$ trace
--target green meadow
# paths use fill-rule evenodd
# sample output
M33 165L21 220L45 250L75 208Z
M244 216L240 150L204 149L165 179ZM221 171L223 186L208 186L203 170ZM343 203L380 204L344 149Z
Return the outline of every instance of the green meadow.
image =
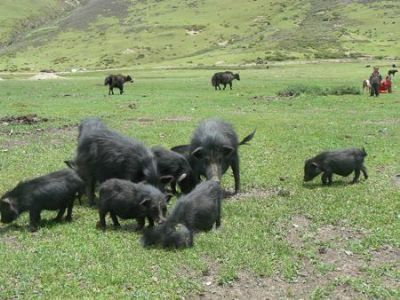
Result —
M394 299L400 297L400 209L399 186L400 162L398 158L400 145L399 90L398 78L394 78L394 93L373 98L361 92L361 83L371 72L365 62L341 63L321 63L310 64L274 64L267 68L239 70L241 81L233 81L233 90L214 91L209 81L216 69L132 69L123 72L134 77L135 83L126 85L124 95L108 96L108 88L103 85L106 72L94 72L58 74L65 79L35 81L22 74L1 74L0 118L37 114L39 122L32 124L0 122L0 194L5 193L20 181L42 175L64 167L63 161L74 156L79 121L88 116L100 116L108 126L124 134L143 141L147 146L160 145L170 147L187 143L200 120L212 117L223 118L233 124L241 139L257 127L257 133L249 145L240 147L242 185L240 194L223 200L222 228L196 235L194 247L180 251L142 248L139 233L133 231L135 220L122 221L121 230L113 230L109 218L106 232L96 230L97 210L75 203L72 223L54 223L50 220L57 212L43 211L40 231L33 233L28 232L28 214L24 214L12 224L0 224L0 299L15 299L93 298L100 299L210 299L227 297L256 299L263 298L381 298ZM319 177L308 183L302 183L304 160L324 150L364 146L368 154L365 163L371 177L356 184L350 184L352 177L334 176L334 185L327 187L322 185ZM298 85L316 88L336 88L342 86L360 89L360 94L331 95L301 94L296 97L277 96L279 91ZM229 169L221 182L226 190L233 191L233 177ZM380 61L382 73L391 67Z

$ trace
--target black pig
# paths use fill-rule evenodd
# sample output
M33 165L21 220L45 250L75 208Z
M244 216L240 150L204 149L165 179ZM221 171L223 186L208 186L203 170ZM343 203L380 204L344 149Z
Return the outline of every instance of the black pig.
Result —
M175 227L161 225L155 229L151 228L145 230L144 235L141 241L143 246L146 247L157 245L159 245L166 249L181 249L191 247L193 246L193 232L188 229L185 225L179 223Z
M361 170L366 180L368 177L367 169L364 165L364 159L367 155L365 149L357 149L351 149L323 152L310 159L306 160L304 170L304 181L309 181L322 173L322 184L332 184L332 175L337 174L343 176L349 176L354 170L355 174L352 184L358 182Z
M165 220L167 209L168 196L149 184L139 183L133 183L129 181L120 179L110 179L101 184L99 192L100 196L99 207L99 215L100 219L98 225L100 228L105 229L106 225L105 218L106 214L109 212L115 227L120 226L117 217L124 219L136 219L138 224L137 230L141 230L144 226L146 217L148 219L150 227L154 226L154 222L161 223Z
M250 141L254 136L255 130L247 136L239 143L237 134L231 124L218 119L209 119L202 122L195 131L190 145L183 145L172 148L172 150L182 153L184 155L189 155L189 159L197 181L200 181L200 176L204 176L209 180L213 178L220 180L223 174L227 171L228 167L232 168L235 182L235 194L240 190L240 174L239 161L238 146L243 145Z
M5 223L9 223L16 219L22 212L29 211L30 217L30 231L36 231L40 221L40 215L42 210L59 210L55 220L60 222L67 208L67 212L66 221L72 221L72 211L75 197L82 189L84 183L81 179L73 170L68 169L64 169L44 176L21 182L13 189L5 193L0 199L1 222Z
M217 181L209 180L198 184L194 190L188 194L179 198L177 203L171 215L167 218L166 222L152 230L145 232L142 241L143 245L147 246L154 245L161 245L166 248L169 248L164 245L173 245L177 244L183 247L191 247L193 244L193 233L201 231L210 231L215 223L217 229L221 224L221 204L223 192L219 182ZM177 225L182 224L190 231L190 236L183 230L177 231ZM181 241L189 241L187 244Z
M64 161L69 167L76 170L86 184L86 192L90 205L94 205L95 191L95 185L98 181L101 183L110 178L117 178L129 180L136 182L144 181L155 186L162 188L157 168L157 163L152 152L143 143L132 138L126 137L114 131L107 128L102 128L88 131L82 134L79 140L76 157L73 161Z
M160 146L156 146L151 149L154 155L156 160L159 173L162 178L171 178L170 185L171 183L172 192L176 195L176 184L178 184L182 193L188 193L194 188L196 184L196 180L194 176L193 171L187 159L182 155L178 153L164 148Z
M78 141L83 136L97 130L103 130L107 129L106 125L103 123L101 119L93 117L85 119L80 123L79 128Z

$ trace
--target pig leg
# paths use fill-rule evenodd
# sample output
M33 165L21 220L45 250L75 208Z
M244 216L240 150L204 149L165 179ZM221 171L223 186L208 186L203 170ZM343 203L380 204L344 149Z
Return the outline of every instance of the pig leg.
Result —
M86 184L86 192L88 199L90 207L95 205L95 200L94 202L95 196L95 185L93 177L87 179Z
M59 222L61 222L66 209L65 205L64 207L62 207L59 211L57 215L54 219L54 221Z
M363 165L362 164L361 170L363 174L365 179L368 179L368 175L367 168Z
M137 228L136 226L135 231L139 231L143 229L145 225L145 218L143 217L139 217L141 218L137 218Z
M149 217L147 218L149 222L148 228L149 226L149 228L154 227L154 220L151 218Z
M353 184L358 182L359 181L360 173L360 169L355 169L355 174L354 178L352 182Z
M322 175L321 180L322 180L322 184L324 185L331 184L332 182L332 173L326 172L325 171Z
M74 199L73 199L68 203L67 210L67 214L65 219L67 222L71 222L72 220L72 212L74 201Z
M123 92L123 87L121 87L120 89L120 93L122 96Z
M232 90L232 84L233 83L229 82L230 90Z
M231 163L231 167L233 172L235 184L235 194L239 192L240 186L240 174L239 159L237 155L232 161Z
M121 226L116 215L112 212L110 212L110 215L112 219L114 226L115 227L119 227Z
M226 84L225 83L223 84L224 86L223 90L227 89L226 88Z
M97 223L97 227L104 230L106 227L106 223L105 219L107 211L106 213L105 211L100 209L99 212L99 222Z
M40 220L41 219L40 214L40 210L35 209L31 209L30 212L30 218L29 229L32 233L33 232L37 231Z
M216 224L216 228L219 228L221 225L221 201L219 201L221 200L217 201L217 213Z
M174 179L170 184L172 193L175 195L177 194L176 186L176 182Z

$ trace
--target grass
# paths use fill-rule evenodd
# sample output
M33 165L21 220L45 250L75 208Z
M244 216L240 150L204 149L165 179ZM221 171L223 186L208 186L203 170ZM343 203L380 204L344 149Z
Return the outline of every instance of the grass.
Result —
M354 58L368 56L396 60L400 50L398 22L396 18L400 12L399 1L329 1L303 0L299 1L277 0L234 2L226 0L215 1L185 2L175 0L163 1L154 0L144 1L116 1L105 10L103 0L90 7L73 9L74 2L58 3L48 0L36 8L31 0L19 0L19 8L8 0L0 5L0 21L4 19L3 31L15 33L11 44L0 51L0 70L15 71L37 71L45 68L60 71L76 68L101 69L155 65L192 66L205 65L254 64L258 61L262 62L317 58L322 59ZM15 11L21 12L18 18L30 17L23 26L14 19ZM9 44L9 34L2 38L0 30L0 43ZM191 35L190 30L196 31Z
M399 296L399 275L392 261L362 269L356 274L339 274L337 279L328 276L338 270L332 264L323 262L318 252L320 241L312 239L312 232L329 225L366 232L362 237L355 237L342 244L334 240L323 245L333 249L345 247L367 264L374 252L388 245L396 249L400 248L399 187L391 180L400 170L397 150L400 146L398 114L398 95L395 81L394 94L371 98L366 95L330 95L324 96L304 94L295 98L276 98L277 92L289 86L304 85L327 87L348 86L361 86L361 81L369 75L370 70L364 68L364 63L350 64L321 64L274 66L267 70L246 69L240 71L242 81L233 83L233 90L214 91L209 81L215 70L168 70L138 69L127 72L135 77L135 83L127 85L125 95L108 96L106 87L102 85L105 74L101 72L66 74L67 80L43 81L24 80L24 75L10 75L7 80L0 82L2 111L0 117L33 113L50 121L31 125L0 125L0 189L1 195L21 180L41 175L64 167L63 160L73 157L76 146L77 124L85 116L100 116L111 127L144 141L148 145L162 144L168 147L188 142L191 134L199 121L207 117L218 116L233 123L241 138L257 127L257 133L250 146L240 147L243 194L223 202L223 224L220 230L196 236L194 248L181 251L146 250L139 245L140 234L132 232L133 221L123 222L123 230L96 230L97 212L85 206L75 205L72 224L54 224L45 220L40 230L33 234L27 231L28 215L24 214L11 225L0 224L0 259L2 266L0 277L0 298L94 298L136 298L141 299L190 297L208 289L203 280L205 274L212 274L216 289L238 285L243 272L272 279L280 278L290 287L295 284L305 259L313 261L316 274L324 275L328 280L305 292L308 297L329 298L338 286L348 285L359 295L375 298L395 298ZM325 149L347 148L364 146L369 154L366 161L371 178L356 185L350 185L351 178L334 177L335 184L331 187L321 187L319 178L303 186L302 173L304 160ZM294 216L305 216L312 224L301 247L294 246L289 238ZM223 179L224 188L233 189L233 180L229 170ZM280 196L273 191L284 188L291 196ZM43 212L43 220L51 218L55 212ZM302 291L293 289L293 297Z

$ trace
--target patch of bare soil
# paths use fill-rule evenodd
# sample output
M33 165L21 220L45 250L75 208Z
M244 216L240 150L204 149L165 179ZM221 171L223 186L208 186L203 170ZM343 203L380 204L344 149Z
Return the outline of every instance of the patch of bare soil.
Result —
M400 186L400 174L395 174L397 175L393 176L393 181L396 185Z
M384 120L375 121L371 120L363 121L362 123L370 125L383 125L381 126L388 125L395 125L400 124L400 120L398 119L386 119Z
M14 125L17 124L31 125L34 124L41 122L47 122L49 118L43 118L39 117L35 114L27 114L29 115L15 116L9 116L1 118L0 119L0 123L1 121L2 125L6 126L10 124Z
M225 190L224 193L224 197L233 200L241 200L244 198L268 198L276 196L287 197L291 196L292 194L288 189L281 187L270 187L272 188L260 189L253 189L246 191L241 192L237 194L233 194L233 190Z
M53 73L39 73L27 79L30 80L41 80L58 79L66 79L65 77L59 76Z
M0 241L5 244L8 248L15 249L19 249L21 248L21 244L20 243L17 239L16 237L10 236L3 236L5 237L0 237Z
M174 117L170 117L162 119L162 121L169 122L188 122L192 121L192 118L188 116L176 116Z
M316 257L310 258L299 256L299 264L298 276L292 281L285 280L279 274L268 278L258 277L247 271L239 272L237 280L228 285L221 285L218 281L218 275L219 267L218 262L207 262L209 268L203 274L202 282L203 290L196 295L191 295L188 299L310 299L317 289L324 289L329 295L324 296L330 299L368 299L368 296L356 290L345 282L341 283L337 279L355 278L360 279L368 285L372 280L366 271L367 267L377 268L389 265L395 270L400 269L400 249L388 246L372 251L370 259L364 256L354 253L346 248L349 241L361 240L368 233L363 230L355 230L340 226L328 225L317 228L312 225L312 220L304 216L298 215L292 217L288 225L286 237L291 246L296 249L315 250ZM394 278L382 275L382 286L391 289L400 289L400 283ZM320 271L317 265L329 266L327 271Z
M13 132L15 131L9 130L6 132L0 130L0 134L3 134L9 136L9 138L3 140L0 144L0 152L7 152L13 148L21 146L25 146L31 143L31 141L26 139L26 136L37 136L39 139L46 134L50 134L50 139L51 140L47 141L53 145L60 145L65 143L65 138L69 139L72 136L78 136L78 125L66 125L59 127L42 129L44 128L37 128L33 131Z

